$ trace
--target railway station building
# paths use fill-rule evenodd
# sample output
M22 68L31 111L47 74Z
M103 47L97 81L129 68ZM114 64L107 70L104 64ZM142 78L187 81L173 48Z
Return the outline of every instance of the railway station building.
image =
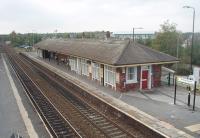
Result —
M146 46L136 43L134 43L130 40L112 40L74 39L46 39L36 44L35 47L37 51L38 56L42 58L48 58L51 62L51 60L55 60L59 63L65 64L66 68L80 75L82 75L90 79L95 81L101 85L109 87L116 90L122 91L122 92L139 89L143 90L146 89L151 89L155 87L159 87L161 84L161 69L162 65L167 64L172 64L180 61L174 57L158 51L152 49Z

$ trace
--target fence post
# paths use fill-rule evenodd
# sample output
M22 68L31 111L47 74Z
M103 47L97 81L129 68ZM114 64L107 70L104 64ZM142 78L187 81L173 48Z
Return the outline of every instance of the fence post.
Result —
M176 104L176 95L177 83L177 77L175 77L175 83L174 96L174 104Z
M195 105L196 93L196 83L198 82L195 81L194 89L194 93L193 104L193 112L195 109Z
M170 80L171 74L169 72L168 79L168 86L170 86Z
M189 90L188 97L188 106L190 106L190 99L191 95Z

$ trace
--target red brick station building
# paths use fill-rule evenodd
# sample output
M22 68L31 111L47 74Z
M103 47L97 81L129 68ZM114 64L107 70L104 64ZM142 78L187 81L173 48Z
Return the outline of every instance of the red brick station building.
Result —
M37 52L38 56L42 58L47 58L50 60L56 60L61 63L66 64L66 67L77 74L85 76L89 79L96 81L101 85L110 87L116 90L122 91L126 91L140 89L140 90L149 89L160 86L161 82L161 66L165 64L170 64L178 62L178 59L174 57L158 51L152 49L146 46L136 43L134 43L130 40L111 40L73 39L69 39L65 40L61 39L48 39L40 42L35 45Z

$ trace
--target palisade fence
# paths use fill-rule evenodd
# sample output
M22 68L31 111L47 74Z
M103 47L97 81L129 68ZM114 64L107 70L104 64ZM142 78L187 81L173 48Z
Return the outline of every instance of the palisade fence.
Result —
M161 85L164 86L173 86L175 81L175 77L174 73L170 73L166 71L162 71L161 76Z
M195 82L196 81L190 80L185 76L186 77L180 76L176 76L175 74L167 72L162 72L161 77L161 86L174 86L175 84L175 77L177 77L177 86L180 87L187 89L188 89L189 86L193 92L194 88ZM200 84L197 84L196 87L197 91L200 91Z

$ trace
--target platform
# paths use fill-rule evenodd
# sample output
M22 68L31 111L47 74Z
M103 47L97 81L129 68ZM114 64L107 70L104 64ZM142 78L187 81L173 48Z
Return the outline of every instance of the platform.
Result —
M37 57L35 53L23 53L33 60L47 68L56 73L60 76L65 78L70 81L76 84L85 90L92 95L104 101L121 111L125 114L132 117L132 118L137 120L156 131L168 137L175 137L173 138L180 137L192 137L192 136L181 130L176 128L172 125L166 122L160 120L142 111L137 108L126 103L121 100L120 101L120 97L116 98L115 97L102 90L106 90L104 88L94 87L97 85L92 85L94 84L86 81L81 80L77 75L76 75L72 73L72 74L66 71L68 70L64 70L64 68L59 66L52 62L47 61L49 60L44 60L40 58Z
M38 137L51 137L42 123L38 115L35 110L32 106L23 88L12 69L4 53L1 53L0 58L0 137L5 138L10 137L14 135L18 135L24 138L33 137L37 138Z

